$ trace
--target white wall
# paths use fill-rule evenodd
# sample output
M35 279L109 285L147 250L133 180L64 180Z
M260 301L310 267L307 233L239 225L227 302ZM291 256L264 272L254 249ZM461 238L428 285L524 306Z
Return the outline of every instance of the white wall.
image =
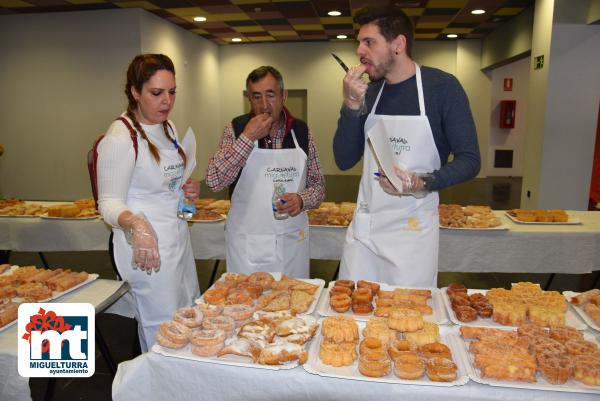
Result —
M596 131L598 105L600 101L600 25L584 25L586 14L582 14L579 23L560 19L567 17L560 12L569 13L573 12L572 5L564 0L557 0L557 21L554 25L552 35L552 59L548 66L551 77L548 82L548 93L544 135L543 154L541 161L540 198L539 207L587 210Z
M491 83L489 77L483 72L479 68L482 52L482 43L478 40L461 40L457 42L456 72L456 76L463 86L464 89L467 94L477 131L479 148L481 157L481 168L478 176L485 176L488 157L487 151L488 147L490 110L488 104L485 100L489 99L491 95Z
M218 141L213 133L219 129L219 89L218 46L141 9L0 16L0 88L0 142L7 148L0 160L0 195L29 199L66 200L90 196L91 192L85 157L93 142L126 107L127 101L123 92L127 66L135 55L147 52L165 53L174 60L178 87L178 98L171 117L182 136L189 125L195 130L198 142L196 178L203 178L208 157Z
M132 56L138 52L140 36L137 26L137 10L109 10L111 11L55 13L0 16L0 100L0 142L7 148L0 160L0 195L30 199L51 199L64 200L87 196L91 193L85 157L94 140L122 110L125 103L123 91L125 69Z
M495 69L490 72L492 83L491 103L487 106L491 111L489 122L490 127L489 134L488 162L484 167L488 176L523 176L524 149L527 132L527 126L528 100L530 56L514 62ZM515 127L511 129L499 128L500 100L516 100ZM513 150L513 168L494 168L494 153L496 149L507 150ZM503 91L504 78L513 78L513 84L512 91Z
M147 12L141 12L141 53L165 53L173 60L176 71L177 95L176 103L170 118L175 123L181 139L185 133L190 125L196 134L197 144L197 168L192 176L197 179L203 179L208 160L218 143L218 138L215 134L219 129L219 104L217 100L220 95L218 83L219 79L218 55L219 49L217 45Z

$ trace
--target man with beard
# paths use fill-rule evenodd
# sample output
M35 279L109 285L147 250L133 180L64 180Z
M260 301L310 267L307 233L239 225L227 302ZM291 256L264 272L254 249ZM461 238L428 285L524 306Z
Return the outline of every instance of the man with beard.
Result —
M439 197L437 191L473 178L480 170L480 158L476 131L466 95L456 77L437 69L419 66L412 60L413 30L411 21L398 6L366 7L358 11L353 20L360 25L357 51L361 64L349 70L343 81L343 101L333 146L336 163L343 170L351 168L364 156L363 169L357 202L363 206L348 229L341 264L340 277L353 280L362 279L407 286L436 287L439 243L438 212ZM384 136L389 141L395 158L394 172L402 182L402 188L395 188L379 169L372 148L365 145L367 136ZM365 84L361 76L366 73L372 82ZM454 160L447 161L451 153Z
M219 149L209 162L205 183L215 192L229 187L231 203L226 225L226 256L228 271L249 274L255 272L282 272L293 277L309 278L309 246L308 219L305 210L318 207L325 196L325 184L312 134L304 121L294 118L284 106L287 96L281 73L272 66L263 66L251 71L246 80L246 94L251 104L251 113L236 117L225 128ZM273 191L276 185L281 193Z

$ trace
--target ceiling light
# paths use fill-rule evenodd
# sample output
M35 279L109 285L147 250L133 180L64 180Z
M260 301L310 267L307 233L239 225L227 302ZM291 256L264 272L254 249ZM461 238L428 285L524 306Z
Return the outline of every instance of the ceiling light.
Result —
M233 42L241 42L242 40L241 38L237 37L233 38L230 40Z
M333 11L329 11L328 14L330 16L340 16L341 14L341 12L336 10L331 10Z
M339 39L347 39L347 35L339 34L341 35L337 35L336 38Z
M471 11L471 14L477 15L484 14L486 11L482 9L475 9Z
M196 16L198 17L194 17L193 20L197 22L203 22L207 20L207 18L202 16Z
M451 39L456 38L459 36L456 34L447 34L446 37L448 38L453 38Z

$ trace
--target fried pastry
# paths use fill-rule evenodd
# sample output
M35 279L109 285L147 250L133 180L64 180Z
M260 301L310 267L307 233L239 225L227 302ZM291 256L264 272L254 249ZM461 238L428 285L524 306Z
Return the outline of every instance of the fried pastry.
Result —
M225 347L220 350L217 354L218 358L227 355L236 355L251 358L254 363L256 363L261 353L261 347L255 342L251 340L246 338L234 337L226 340Z
M299 364L304 364L308 357L308 352L304 349L302 345L286 342L280 342L278 343L270 344L263 348L259 356L258 361L260 364L273 365L280 365L292 361L297 360Z

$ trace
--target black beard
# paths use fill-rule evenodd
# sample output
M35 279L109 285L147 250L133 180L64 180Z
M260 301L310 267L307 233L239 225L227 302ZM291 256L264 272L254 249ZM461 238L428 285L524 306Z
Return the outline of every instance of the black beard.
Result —
M391 50L387 58L383 60L381 64L375 68L373 75L369 75L370 81L374 81L378 80L382 78L391 71L394 65L394 61Z

